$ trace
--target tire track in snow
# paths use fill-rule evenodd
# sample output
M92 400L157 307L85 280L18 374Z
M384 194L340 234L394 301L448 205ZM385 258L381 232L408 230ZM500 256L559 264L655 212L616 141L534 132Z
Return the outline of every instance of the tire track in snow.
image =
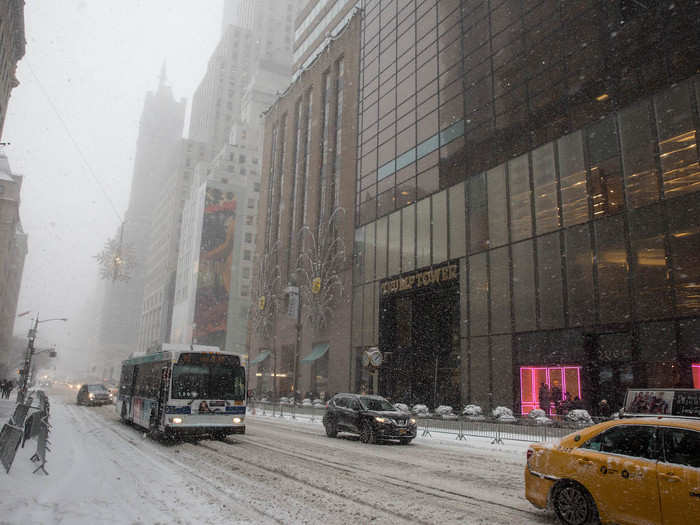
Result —
M239 494L230 490L230 488L209 477L205 476L198 470L193 468L158 450L159 444L150 440L143 440L137 441L132 434L138 430L124 425L123 430L116 427L122 425L120 422L101 417L94 413L87 412L84 416L90 418L104 429L110 431L125 444L156 467L171 472L168 468L164 467L163 462L157 460L152 456L157 456L167 464L171 464L177 467L178 473L185 472L191 477L198 489L213 499L221 500L222 495L226 496L225 502L229 504L233 501L237 504L238 518L246 519L254 523L261 523L261 517L268 522L282 524L286 522L267 512L251 506L249 501L241 498ZM167 510L172 512L172 507L168 505ZM144 451L144 447L149 448L148 452ZM143 433L139 430L139 435Z

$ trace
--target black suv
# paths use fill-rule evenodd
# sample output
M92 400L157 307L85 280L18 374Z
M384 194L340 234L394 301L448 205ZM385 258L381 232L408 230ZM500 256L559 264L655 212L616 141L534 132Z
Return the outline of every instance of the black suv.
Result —
M416 422L408 413L397 410L392 404L381 396L371 395L361 395L345 393L335 395L328 403L326 413L323 418L323 423L328 437L336 437L339 432L347 432L359 434L362 443L375 443L379 440L399 440L402 445L408 445L416 436L417 427Z

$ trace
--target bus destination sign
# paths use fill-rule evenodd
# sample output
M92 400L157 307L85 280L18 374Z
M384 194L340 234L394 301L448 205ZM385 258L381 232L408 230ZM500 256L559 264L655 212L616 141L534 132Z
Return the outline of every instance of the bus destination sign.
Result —
M215 353L198 353L184 353L180 355L177 364L186 365L220 365L234 367L240 366L240 359L238 356L234 355Z

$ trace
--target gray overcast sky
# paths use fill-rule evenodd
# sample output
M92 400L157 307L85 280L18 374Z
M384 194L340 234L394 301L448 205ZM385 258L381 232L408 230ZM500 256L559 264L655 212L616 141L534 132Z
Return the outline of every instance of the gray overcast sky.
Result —
M93 257L120 225L115 213L89 173L42 90L48 94L92 168L122 216L127 205L140 115L146 91L155 89L163 59L167 62L167 77L176 97L190 100L220 35L222 0L27 0L25 10L27 53L18 68L19 87L13 89L2 139L12 144L5 148L13 171L24 175L20 213L29 242L18 311L39 310L42 317L69 317L73 322L45 324L39 331L40 347L55 343L60 348L73 349L82 347L76 336L83 331L78 323L97 282L97 265ZM29 315L15 323L15 334L24 336L29 325Z

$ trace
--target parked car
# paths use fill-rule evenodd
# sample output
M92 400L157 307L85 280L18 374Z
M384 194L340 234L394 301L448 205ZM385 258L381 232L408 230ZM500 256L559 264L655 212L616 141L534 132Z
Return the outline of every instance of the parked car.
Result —
M103 384L84 384L80 388L77 395L77 405L98 405L111 404L113 401L113 396Z
M388 401L380 396L343 393L334 396L328 403L326 413L323 418L323 423L328 437L336 437L339 432L346 432L358 434L363 443L373 443L384 440L398 440L403 445L408 445L416 436L417 427L416 422L408 412L398 410Z
M695 522L700 515L700 419L657 416L613 420L598 424L570 434L556 444L533 444L528 448L525 475L525 497L538 508L551 506L563 524L582 525L592 523L647 524L679 525Z

